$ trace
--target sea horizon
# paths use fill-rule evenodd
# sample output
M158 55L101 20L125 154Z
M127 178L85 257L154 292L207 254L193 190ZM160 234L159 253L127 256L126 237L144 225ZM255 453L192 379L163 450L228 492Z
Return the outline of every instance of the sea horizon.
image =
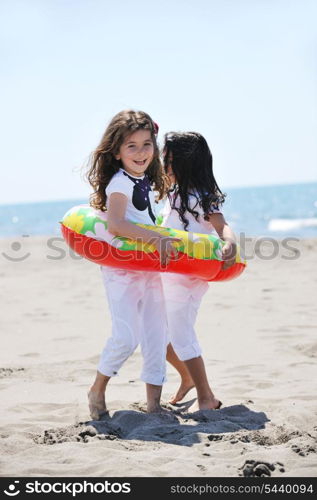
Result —
M239 190L250 189L272 188L276 187L293 186L301 186L306 185L317 184L317 180L313 180L311 181L307 181L278 183L255 185L227 186L221 188L222 192ZM74 201L83 200L83 197L79 196L78 197L64 198L54 198L39 200L24 200L15 202L11 201L0 203L0 207L11 206L16 206L32 204L51 203L57 203L67 201ZM89 200L89 194L87 197L87 203Z
M223 208L224 216L237 235L243 233L248 236L268 236L281 238L289 236L303 238L317 236L317 181L307 182L263 185L257 186L242 186L222 189L227 195ZM82 204L89 204L89 195L87 198L83 197L55 200L46 200L30 202L6 203L0 205L0 238L13 236L34 235L60 235L59 222L71 207Z

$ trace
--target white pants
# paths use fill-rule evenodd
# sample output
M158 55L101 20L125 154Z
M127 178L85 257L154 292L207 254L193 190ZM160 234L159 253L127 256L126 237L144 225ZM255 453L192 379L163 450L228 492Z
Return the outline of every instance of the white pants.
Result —
M194 327L199 307L202 299L208 288L208 282L192 277L180 274L166 273L162 273L162 278L166 307L168 326L168 339L172 344L175 351L180 360L185 361L197 357L201 355L201 350Z
M134 351L140 343L143 357L143 366L141 378L145 383L161 386L166 379L167 320L160 272L128 271L104 267L100 267L108 299L112 320L112 333L103 350L98 367L98 371L109 377L116 375L124 362Z

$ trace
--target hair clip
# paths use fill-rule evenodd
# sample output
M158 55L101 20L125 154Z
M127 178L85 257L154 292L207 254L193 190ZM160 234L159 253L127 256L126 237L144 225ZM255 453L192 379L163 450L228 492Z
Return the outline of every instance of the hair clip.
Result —
M153 122L154 126L154 133L157 135L159 131L159 125L155 122Z

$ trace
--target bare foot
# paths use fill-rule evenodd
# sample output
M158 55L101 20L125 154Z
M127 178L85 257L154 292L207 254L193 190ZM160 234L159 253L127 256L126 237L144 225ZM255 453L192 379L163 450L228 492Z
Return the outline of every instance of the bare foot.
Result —
M211 399L203 399L199 401L197 399L195 402L192 406L191 405L187 411L189 413L191 413L196 412L202 410L213 410L220 409L222 405L221 401L215 398Z
M104 392L100 393L96 392L91 389L90 389L88 393L88 399L89 405L90 415L93 420L98 420L104 415L108 412L105 402L105 397Z
M181 384L178 390L174 396L172 396L168 402L173 405L182 400L191 389L195 387L193 382L191 378L190 380L185 380L187 381L182 380Z

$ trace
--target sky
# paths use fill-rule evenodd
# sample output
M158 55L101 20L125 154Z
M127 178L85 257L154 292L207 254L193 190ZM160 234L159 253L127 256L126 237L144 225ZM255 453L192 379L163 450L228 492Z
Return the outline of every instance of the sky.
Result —
M138 0L0 0L0 107L1 167L0 204L69 199L86 199L92 190L82 177L89 155L97 146L110 120L117 112L128 108L145 110L160 126L159 143L167 131L197 131L205 135L213 155L215 176L221 189L236 187L317 181L317 22L317 1L310 0L161 0L157 3Z

